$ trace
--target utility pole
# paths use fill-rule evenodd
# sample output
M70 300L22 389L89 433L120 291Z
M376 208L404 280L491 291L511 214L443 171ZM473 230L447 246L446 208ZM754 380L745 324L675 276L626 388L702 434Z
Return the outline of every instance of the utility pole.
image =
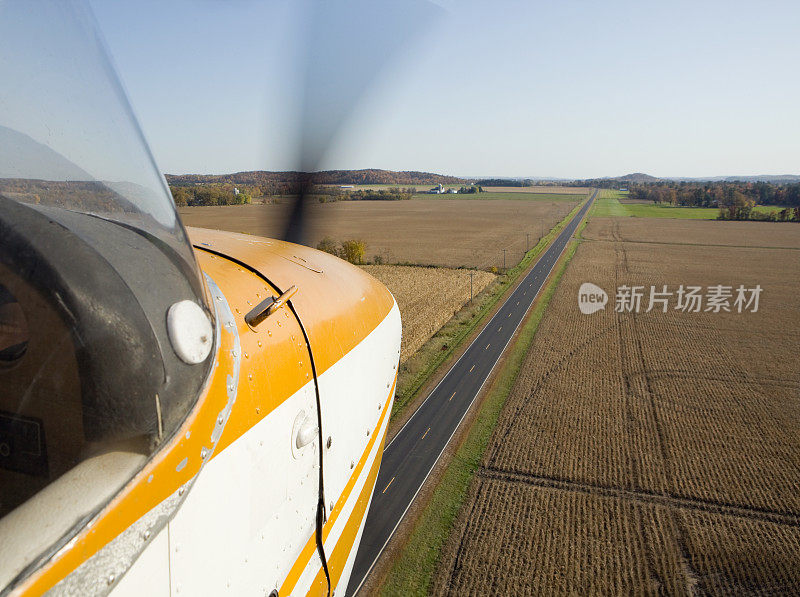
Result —
M473 297L473 271L469 271L470 279L470 303L472 303Z

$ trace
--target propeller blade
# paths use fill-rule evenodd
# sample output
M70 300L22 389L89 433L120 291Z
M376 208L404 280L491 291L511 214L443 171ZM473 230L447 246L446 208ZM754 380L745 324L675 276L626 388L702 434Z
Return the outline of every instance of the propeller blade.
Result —
M311 1L305 23L306 50L298 165L297 197L288 218L284 236L285 240L298 243L308 243L309 196L314 186L314 174L318 171L337 136L352 117L358 105L380 76L385 73L411 41L435 22L444 13L442 8L428 0L405 0L401 2L386 0Z

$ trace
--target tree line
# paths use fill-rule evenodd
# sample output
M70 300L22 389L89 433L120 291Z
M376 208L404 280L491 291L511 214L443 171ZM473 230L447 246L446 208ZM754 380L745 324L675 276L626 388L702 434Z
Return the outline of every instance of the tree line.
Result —
M554 183L550 182L538 182L531 179L515 179L493 178L489 178L485 179L476 180L475 185L482 186L522 187L543 186L558 186Z
M412 187L408 188L392 187L388 189L365 189L353 190L341 189L333 187L316 187L311 191L310 195L316 197L319 202L323 203L339 201L386 201L409 200L416 193L416 189Z
M251 197L248 193L227 185L176 186L169 185L174 201L177 206L208 206L231 205L242 205L251 203Z
M363 170L335 170L310 173L291 171L251 171L220 175L211 175L193 174L179 175L165 174L166 179L171 186L180 187L199 185L225 185L243 187L252 187L250 196L296 195L310 184L317 185L393 185L397 186L408 185L465 184L470 181L457 177L417 171L392 171L375 169Z
M663 183L635 184L629 185L629 196L634 199L647 200L659 204L698 207L720 207L743 201L750 201L755 205L776 205L790 207L800 207L800 183L780 185L764 182L745 183L741 182L716 182L712 183L667 182Z
M629 184L629 197L633 199L652 201L656 204L663 204L676 206L720 208L719 219L781 221L800 221L800 183L778 185L766 182L709 182L703 183L681 182L661 182L663 183ZM758 205L783 206L781 210L764 212L754 209Z

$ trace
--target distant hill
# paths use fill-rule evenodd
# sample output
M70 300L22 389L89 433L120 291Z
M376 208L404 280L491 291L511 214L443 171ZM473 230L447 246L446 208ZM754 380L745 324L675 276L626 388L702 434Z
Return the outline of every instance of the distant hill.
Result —
M779 185L786 184L796 183L800 182L800 175L793 175L787 174L785 175L762 175L740 176L723 176L695 178L681 177L672 177L668 180L694 182L766 182Z
M657 182L662 180L662 179L643 173L633 173L618 177L614 177L614 180L624 181L638 183L644 183Z
M362 170L335 170L313 173L313 182L317 184L365 184L411 185L462 184L467 183L466 179L432 173L415 171L394 171L375 169L366 169ZM278 184L290 184L299 182L305 175L294 171L247 171L220 175L186 174L181 175L167 174L165 176L169 184L177 186L215 183L264 186L272 186Z

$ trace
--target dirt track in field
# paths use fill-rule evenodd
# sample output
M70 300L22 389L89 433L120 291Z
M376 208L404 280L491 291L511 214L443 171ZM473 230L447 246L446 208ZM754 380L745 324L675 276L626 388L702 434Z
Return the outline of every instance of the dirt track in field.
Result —
M549 307L474 480L434 582L435 594L735 594L800 592L800 365L800 259L796 247L800 246L800 227L791 225L692 221L594 219L584 231L584 238ZM681 285L763 287L758 313L687 313L675 310L628 313L614 312L614 290L621 285L676 288ZM594 282L610 294L606 310L587 316L578 312L578 290L582 282Z

